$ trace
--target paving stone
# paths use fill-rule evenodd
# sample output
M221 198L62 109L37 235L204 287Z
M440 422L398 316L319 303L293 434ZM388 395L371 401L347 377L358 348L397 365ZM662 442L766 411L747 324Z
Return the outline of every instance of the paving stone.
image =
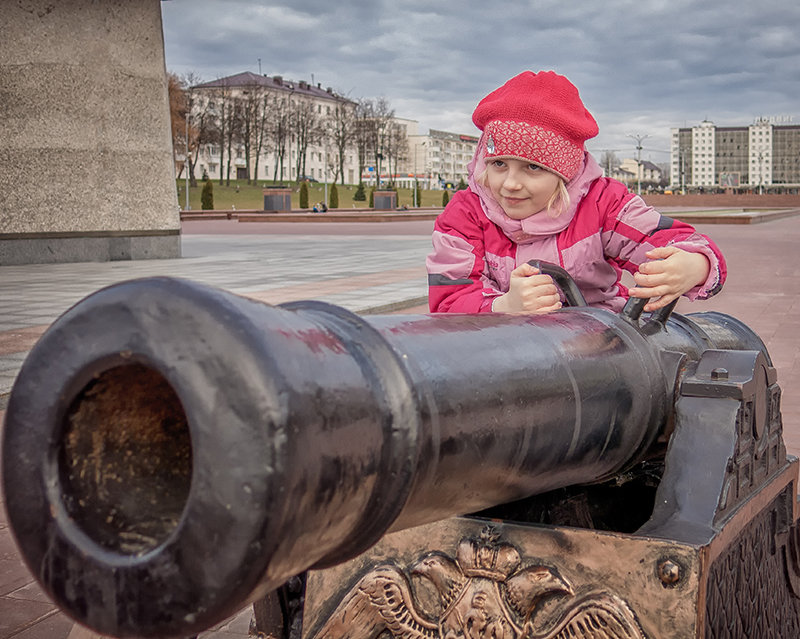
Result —
M426 313L424 260L430 246L431 222L395 224L246 224L184 224L183 258L175 260L0 267L0 425L12 380L28 348L45 324L79 300L103 286L127 279L158 275L186 277L274 303L296 299L321 299L357 311L384 304L383 312L397 312L396 306L413 305L404 312ZM795 257L800 241L800 217L749 225L699 225L698 229L714 237L728 259L729 280L721 294L705 302L679 302L678 313L717 311L737 317L760 335L776 363L783 394L785 440L790 453L800 455L800 294L800 261ZM0 639L66 639L72 624L62 613L56 613L19 558L3 511L0 507ZM249 607L201 636L205 639L246 638L250 615Z

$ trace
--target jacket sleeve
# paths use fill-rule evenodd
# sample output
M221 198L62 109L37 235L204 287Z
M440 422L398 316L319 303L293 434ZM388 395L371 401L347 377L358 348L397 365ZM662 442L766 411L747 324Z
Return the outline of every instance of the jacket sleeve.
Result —
M454 198L436 220L432 237L433 249L426 259L429 288L429 307L431 312L453 312L466 313L491 312L492 301L502 293L496 283L485 272L485 255L483 230L473 211Z
M640 265L648 260L645 253L655 247L673 246L690 252L703 254L708 260L710 265L709 275L706 281L685 293L689 299L705 299L719 292L726 279L727 269L724 257L716 244L708 237L697 232L691 225L661 214L645 203L641 197L630 194L626 197L620 198L616 212L612 211L606 215L603 231L603 242L606 255L614 260L618 265L634 274Z

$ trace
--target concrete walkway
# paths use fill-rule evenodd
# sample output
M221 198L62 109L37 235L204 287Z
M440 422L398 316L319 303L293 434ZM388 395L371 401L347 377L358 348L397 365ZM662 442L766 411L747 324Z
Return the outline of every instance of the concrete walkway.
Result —
M131 278L158 275L187 277L274 304L299 299L320 299L360 313L425 312L426 283L424 262L430 243L431 221L372 224L343 223L339 224L238 224L234 221L185 222L183 240L184 258L177 260L0 267L0 422L13 381L28 350L51 322L67 308L100 287ZM742 319L763 338L777 367L782 390L786 446L791 454L800 455L800 260L796 257L800 239L800 216L751 225L698 225L700 230L713 236L728 258L730 275L725 291L707 303L679 303L678 312L718 310ZM47 600L20 559L5 518L5 511L0 509L0 639L66 639L73 624ZM205 638L246 637L251 612L246 609L231 620L200 636Z

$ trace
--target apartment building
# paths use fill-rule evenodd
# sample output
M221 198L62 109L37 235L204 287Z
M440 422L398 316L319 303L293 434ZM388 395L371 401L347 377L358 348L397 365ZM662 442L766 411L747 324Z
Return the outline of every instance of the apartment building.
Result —
M292 181L303 175L318 181L333 181L337 154L332 142L322 141L318 135L311 135L307 145L298 139L298 130L287 122L289 113L302 113L311 127L323 126L335 116L337 108L354 108L353 102L335 93L332 88L306 82L286 80L281 76L269 76L245 72L190 87L192 104L190 124L195 131L202 130L195 166L195 175L217 179L228 176L228 163L231 163L230 179L245 179L249 176L264 180L276 178ZM346 183L356 183L358 176L358 160L355 150L349 149L345 155L344 178ZM234 131L230 151L228 158L227 139ZM282 152L277 148L276 139L282 140ZM300 153L305 155L304 161L297 162ZM282 125L288 130L276 134ZM264 135L259 145L259 135Z
M334 116L337 108L355 108L355 103L318 84L244 72L191 87L192 106L190 124L194 131L203 130L195 152L195 175L217 179L230 175L231 179L243 179L256 177L261 180L282 179L292 182L302 176L319 181L333 181L337 153L330 142L312 139L303 150L295 132L285 137L282 154L275 147L275 130L287 111L313 111L318 125ZM389 182L410 188L416 179L426 188L453 188L467 179L467 165L473 157L479 137L431 129L425 136L418 133L418 121L392 116L385 126L387 153L380 153L377 161L368 155L360 177L358 155L354 145L345 152L344 183L355 184L360 180L367 184L377 185L379 172L381 185ZM265 98L284 106L275 108L266 116L271 119L261 147L254 142L254 128L258 126L258 114L252 114L253 103L263 103ZM227 141L233 131L231 127L237 127L228 156ZM305 155L304 162L297 162L300 153Z
M758 191L772 191L793 190L800 187L800 126L790 124L791 118L758 118L749 126L716 127L711 121L703 121L698 126L671 129L671 161L670 182L674 189L728 189Z
M418 125L417 121L395 118L392 123L406 134L406 150L399 158L395 172L381 171L381 182L392 182L400 187L411 188L416 180L424 189L454 189L462 180L466 183L468 174L467 166L474 154L479 138L474 136L430 129L428 134L417 134ZM362 180L367 184L375 184L375 179L372 166L367 166Z

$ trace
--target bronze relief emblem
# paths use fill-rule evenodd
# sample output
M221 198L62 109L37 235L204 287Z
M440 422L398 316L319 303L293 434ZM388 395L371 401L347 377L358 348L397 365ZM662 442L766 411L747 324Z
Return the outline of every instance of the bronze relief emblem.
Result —
M629 605L615 594L602 591L576 592L571 584L552 567L540 565L523 566L520 554L514 546L501 541L496 530L488 525L477 539L465 538L459 543L455 559L442 552L429 552L405 570L391 564L385 564L368 571L347 594L312 639L374 639L383 633L401 639L569 639L580 637L627 639L646 639ZM419 594L423 590L433 593L432 602ZM424 580L421 588L413 585L415 579Z

